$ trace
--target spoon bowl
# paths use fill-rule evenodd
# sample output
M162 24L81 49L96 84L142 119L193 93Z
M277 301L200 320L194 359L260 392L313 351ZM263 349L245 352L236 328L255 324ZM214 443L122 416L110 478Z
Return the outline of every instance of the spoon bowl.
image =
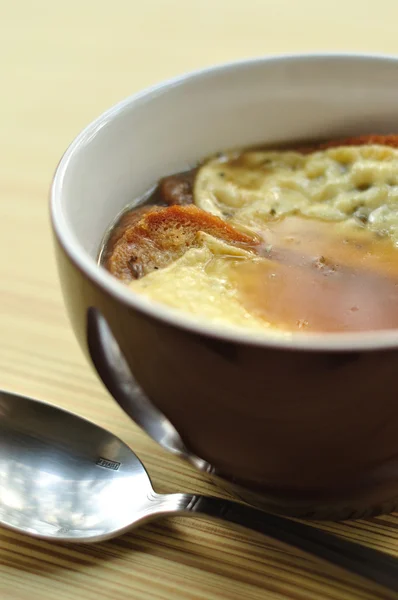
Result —
M154 511L178 509L178 499L173 496L163 497L154 493L149 477L141 461L120 439L86 420L54 406L7 393L0 393L0 519L5 526L43 538L83 542L103 540L121 533L140 521L148 519Z

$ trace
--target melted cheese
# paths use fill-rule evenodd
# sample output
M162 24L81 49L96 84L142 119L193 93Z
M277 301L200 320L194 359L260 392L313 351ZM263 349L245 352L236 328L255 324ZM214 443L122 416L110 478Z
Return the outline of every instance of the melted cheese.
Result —
M269 328L270 324L246 310L243 304L239 302L237 289L233 284L230 278L230 269L238 263L246 260L250 261L257 260L251 253L231 246L206 234L202 234L202 247L189 249L182 257L163 269L154 271L141 279L134 281L130 285L135 292L141 293L152 299L166 304L171 307L187 312L201 320L209 320L215 324L226 327L240 327L257 331L264 328Z
M198 206L216 215L258 230L269 220L291 214L297 214L318 219L339 221L348 220L365 225L369 229L382 235L388 235L398 245L398 149L377 145L332 148L305 155L290 151L246 152L210 160L200 169L195 182L195 201Z

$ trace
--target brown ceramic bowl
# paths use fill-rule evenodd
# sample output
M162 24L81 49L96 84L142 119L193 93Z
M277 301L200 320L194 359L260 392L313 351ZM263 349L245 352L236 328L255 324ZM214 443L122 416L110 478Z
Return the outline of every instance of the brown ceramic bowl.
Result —
M151 187L162 176L185 169L209 153L237 146L398 131L398 58L349 55L314 55L260 59L221 66L182 77L137 94L109 110L84 130L66 151L56 172L51 195L51 210L62 289L73 327L84 350L91 355L103 379L124 409L159 442L233 485L240 497L280 512L303 516L343 518L391 510L398 504L398 403L396 393L398 366L398 332L394 330L372 333L338 334L296 334L282 340L238 331L228 333L138 296L97 265L96 258L103 234L122 208ZM103 326L107 323L146 399L131 392L121 362L114 356L115 342L101 335L101 324L88 320L88 315L100 317Z

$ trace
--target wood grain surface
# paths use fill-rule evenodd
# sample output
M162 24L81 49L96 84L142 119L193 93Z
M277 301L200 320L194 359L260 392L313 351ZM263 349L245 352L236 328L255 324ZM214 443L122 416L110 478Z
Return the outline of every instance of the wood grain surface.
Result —
M221 493L199 473L167 455L135 427L109 397L85 361L67 321L54 262L48 214L48 189L58 158L80 129L116 101L150 84L185 71L223 61L263 54L324 50L347 50L397 53L398 3L394 0L299 0L144 0L67 0L2 0L0 6L0 387L64 406L110 429L134 448L147 465L158 491L191 491ZM370 600L390 597L385 592L264 539L203 521L178 518L155 523L110 542L89 546L65 546L41 542L4 530L0 531L0 596L3 600L156 599L225 599ZM392 515L354 523L321 525L329 530L398 556L398 516Z

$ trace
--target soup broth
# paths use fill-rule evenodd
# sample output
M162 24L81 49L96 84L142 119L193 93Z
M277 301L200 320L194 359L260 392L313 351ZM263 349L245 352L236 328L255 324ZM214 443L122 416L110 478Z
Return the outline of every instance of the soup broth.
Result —
M135 292L221 326L271 332L276 334L365 331L398 327L398 151L398 136L375 136L293 150L250 150L227 153L206 160L193 171L168 177L161 181L145 207L128 210L115 226L105 244L102 263Z

